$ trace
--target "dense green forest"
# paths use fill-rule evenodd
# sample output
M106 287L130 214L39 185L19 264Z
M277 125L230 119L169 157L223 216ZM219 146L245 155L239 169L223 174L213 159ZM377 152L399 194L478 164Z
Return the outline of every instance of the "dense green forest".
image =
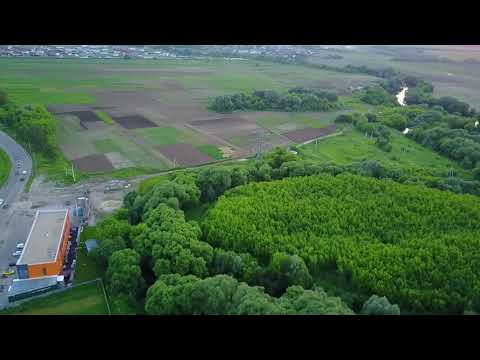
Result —
M227 113L240 110L257 110L261 111L265 110L278 111L298 112L311 111L330 111L339 108L337 95L333 93L321 91L317 91L300 87L290 88L286 93L280 93L273 90L255 91L251 94L241 93L230 95L225 95L214 98L209 106L211 110L223 113Z
M478 193L478 182L417 170L388 168L374 161L364 161L345 166L301 160L298 156L279 148L267 154L259 161L240 165L209 167L170 174L165 180L128 194L121 209L97 224L94 235L100 246L88 255L105 269L107 287L114 313L187 314L391 314L407 313L458 313L478 309L478 258L474 250L478 245L480 210L475 196L454 193ZM196 221L190 220L184 214L205 207L210 209Z
M381 294L400 304L400 308L412 311L458 313L471 306L473 300L479 296L480 287L478 266L480 259L475 249L480 245L480 208L477 197L461 196L441 191L397 184L391 181L380 181L352 175L343 174L333 177L328 175L285 179L279 182L251 184L229 191L208 214L202 225L206 239L212 245L239 252L249 252L262 264L266 264L278 252L298 255L302 258L313 277L327 269L335 269L361 290Z

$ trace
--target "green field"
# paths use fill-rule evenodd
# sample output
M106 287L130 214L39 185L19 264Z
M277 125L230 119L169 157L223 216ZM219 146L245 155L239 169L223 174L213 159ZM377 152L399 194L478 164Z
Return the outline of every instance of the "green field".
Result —
M50 165L38 158L36 175L42 173L54 180L69 182L64 169L70 167L71 160L97 154L115 153L120 162L111 176L119 170L123 175L128 172L125 168L135 168L137 173L146 168L161 171L169 168L173 165L158 152L157 146L187 142L215 159L221 159L222 155L207 136L185 126L186 122L209 115L206 106L212 97L237 92L250 92L261 89L284 91L292 86L302 86L343 93L349 86L370 83L377 81L374 77L357 74L344 74L301 66L249 60L245 61L211 60L120 60L94 59L0 58L0 83L12 101L21 104L106 106L120 109L122 113L142 113L159 127L127 130L114 121L106 111L93 110L103 120L87 130L74 115L57 115L59 146L65 157ZM308 114L264 114L250 115L246 113L246 118L251 117L260 124L277 132L308 126L318 127L334 118L332 114L322 115L320 120ZM249 139L239 139L235 144L250 146ZM99 174L83 174L78 170L79 180Z
M10 173L11 169L11 162L9 157L1 148L0 151L0 187L4 184L8 177Z
M340 77L334 72L293 65L280 64L258 61L228 61L220 59L210 60L118 60L96 59L64 59L0 58L0 82L12 100L20 103L55 104L83 104L96 102L91 90L106 89L117 89L121 90L142 88L157 89L162 86L158 81L176 79L189 91L189 89L212 91L212 95L227 92L250 91L257 89L282 89L294 85L313 86L327 90L342 89L353 83L370 82L376 79L369 76L353 74L345 74Z
M464 172L456 163L422 146L407 138L398 131L391 129L391 138L392 152L386 152L380 149L375 143L375 139L366 137L356 129L346 128L344 134L320 140L301 147L303 155L307 158L326 161L332 161L339 164L348 164L356 161L367 160L376 160L387 165L399 165L414 168L428 168L437 170L445 173L452 168L462 173Z
M108 309L106 304L102 286L98 281L91 284L83 285L69 289L59 293L55 293L44 297L31 300L24 303L16 307L1 311L0 314L11 315L108 315Z
M95 110L95 114L103 121L108 124L113 124L113 120L106 112L99 110Z
M100 140L93 140L93 144L96 150L101 153L116 152L122 152L122 150L121 146L116 143L113 139L102 139Z
M212 157L213 159L218 160L222 159L223 157L223 153L215 146L208 144L203 144L205 145L201 145L197 146L197 149L201 152Z

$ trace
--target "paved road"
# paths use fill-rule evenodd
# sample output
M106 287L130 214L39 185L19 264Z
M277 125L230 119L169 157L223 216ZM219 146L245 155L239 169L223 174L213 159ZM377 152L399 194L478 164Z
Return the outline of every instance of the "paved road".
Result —
M12 162L12 170L4 186L0 190L0 198L4 199L8 203L16 198L18 194L23 191L27 179L23 182L19 180L20 176L15 175L16 165L17 161L21 161L21 171L26 170L30 176L32 169L32 161L29 155L22 147L6 134L0 131L0 146L9 156Z
M10 157L12 164L12 170L7 180L0 190L0 198L4 200L6 204L10 206L6 209L0 208L0 274L7 268L9 263L16 260L12 255L16 248L16 244L25 241L32 223L33 223L33 216L32 212L22 211L14 208L10 205L17 201L20 197L24 190L25 185L32 170L32 160L28 153L18 144L14 140L4 133L0 131L0 146ZM0 309L6 300L6 293L8 286L11 282L11 277L7 279L0 278L0 285L4 284L4 290L0 294ZM18 168L19 172L25 170L30 174L25 177L25 181L20 181L20 176L14 174ZM21 167L17 168L17 161L21 161Z

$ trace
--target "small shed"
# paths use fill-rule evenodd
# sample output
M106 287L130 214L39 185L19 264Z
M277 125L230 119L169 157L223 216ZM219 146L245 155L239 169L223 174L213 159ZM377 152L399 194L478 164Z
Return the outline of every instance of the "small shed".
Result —
M98 247L98 244L96 239L90 239L85 242L86 248L88 253L92 251L94 248Z

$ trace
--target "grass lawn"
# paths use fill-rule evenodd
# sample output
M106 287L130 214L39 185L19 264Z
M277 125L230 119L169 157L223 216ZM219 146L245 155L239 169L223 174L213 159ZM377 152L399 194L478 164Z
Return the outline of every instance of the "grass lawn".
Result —
M100 110L94 110L95 114L103 121L108 124L112 124L114 123L112 118L105 112Z
M216 146L208 144L203 144L205 145L201 145L197 146L197 149L201 152L212 157L213 159L218 160L223 158L223 154Z
M134 130L137 133L141 135L145 138L146 143L151 146L163 145L167 145L179 143L185 143L196 144L199 140L197 134L192 131L186 129L182 130L172 127L157 127L155 128L149 128Z
M422 146L407 138L398 131L391 129L391 136L392 152L386 152L375 146L375 140L371 138L367 138L357 130L348 127L344 134L324 139L318 141L318 144L312 143L301 147L303 153L306 158L317 159L328 161L332 161L339 164L346 164L366 159L379 161L387 165L400 165L415 168L428 168L447 173L448 169L452 168L457 169L460 173L464 173L460 166L448 159Z
M11 162L9 157L6 152L4 152L1 148L0 151L0 187L4 184L8 177L10 173L11 169Z
M90 258L88 256L86 249L83 244L77 249L77 259L74 278L73 284L78 284L89 280L93 280L97 278L103 278L105 273L106 269L99 265Z
M108 310L101 284L98 282L93 283L72 288L59 293L55 293L44 297L31 300L21 304L18 307L10 308L0 312L0 314L21 315L108 315Z
M99 278L103 278L106 270L105 268L98 264L89 257L85 245L85 241L96 238L96 228L93 226L88 226L83 228L83 230L80 235L80 242L79 246L77 250L77 259L74 278L74 284L82 283L82 282Z

